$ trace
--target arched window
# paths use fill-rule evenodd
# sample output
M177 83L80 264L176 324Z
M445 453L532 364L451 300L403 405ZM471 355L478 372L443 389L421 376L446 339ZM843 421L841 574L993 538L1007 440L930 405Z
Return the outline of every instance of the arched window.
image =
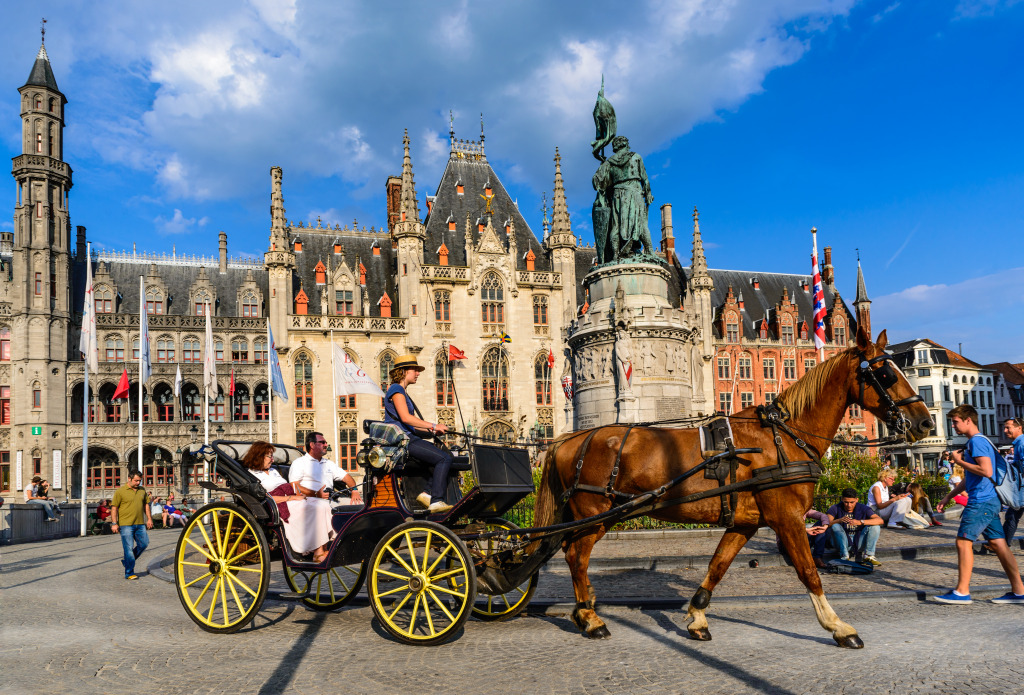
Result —
M261 337L254 340L253 347L253 360L255 364L266 364L268 361L268 343L267 339Z
M48 130L48 155L52 157L55 156L54 150L55 142L55 128L53 124L50 124Z
M206 309L206 305L210 304L210 313L213 317L214 311L212 306L211 295L207 292L202 290L195 293L194 298L194 316L205 316Z
M534 366L536 402L539 405L552 405L551 384L551 371L549 367L547 355L541 353L535 359Z
M146 312L151 315L156 314L163 314L164 312L163 294L159 289L151 288L147 288L146 293Z
M540 295L535 295L533 298L533 321L536 326L547 326L548 322L548 301L546 296Z
M443 353L438 355L435 361L435 380L436 404L441 406L448 405L454 405L454 387L446 357Z
M248 342L243 338L235 338L232 342L232 361L243 363L248 362Z
M157 421L162 422L172 422L174 418L175 401L173 391L169 385L161 383L154 388L154 401L157 411Z
M718 371L718 378L722 380L726 380L731 378L731 362L728 354L723 354L718 357L717 363Z
M295 406L297 410L307 410L313 408L313 379L312 361L308 354L301 353L295 357Z
M436 322L450 322L450 292L446 290L440 290L434 292L435 316Z
M495 421L484 426L481 430L480 434L484 439L496 441L510 442L514 441L514 432L511 426L505 423L499 421Z
M51 113L55 113L56 109L56 99L51 97L49 100L49 112Z
M185 383L182 388L181 392L184 420L198 420L202 419L202 395L197 386L191 383Z
M482 327L485 335L493 335L504 331L505 318L504 313L504 296L501 278L495 273L489 273L485 278L481 287L482 317Z
M781 328L781 340L784 345L794 345L794 334L793 327L787 318Z
M845 325L838 321L833 326L833 338L836 345L844 347L846 346L847 342Z
M106 338L105 349L105 360L114 362L119 361L124 361L124 341L120 337L113 336Z
M41 110L42 108L42 99L41 95L37 94L35 96L35 109L37 110Z
M254 391L254 420L259 421L265 421L269 419L269 400L270 396L267 384L263 383L257 385Z
M242 310L241 315L244 317L259 317L259 312L256 294L250 291L242 295Z
M225 397L223 389L218 385L217 390L216 398L211 401L209 408L209 416L211 421L215 421L222 422L226 420Z
M503 350L495 347L488 350L485 354L481 365L483 410L488 411L509 411L508 386L508 362Z
M162 337L157 340L157 361L163 363L175 362L175 348L173 339L166 337Z
M750 355L744 354L737 357L737 378L743 380L752 380L752 361Z
M97 313L112 313L113 309L113 294L110 288L106 286L100 286L94 289L94 295L95 309Z
M199 343L198 339L194 338L187 338L183 341L182 360L184 362L200 362L202 361Z
M953 379L952 378L953 383L959 383L959 380L958 375L954 374Z
M390 383L390 371L394 369L395 359L395 355L390 352L385 352L379 359L379 372L381 389L386 393Z
M232 420L237 421L249 421L250 417L250 394L248 386L244 384L237 384L232 399Z

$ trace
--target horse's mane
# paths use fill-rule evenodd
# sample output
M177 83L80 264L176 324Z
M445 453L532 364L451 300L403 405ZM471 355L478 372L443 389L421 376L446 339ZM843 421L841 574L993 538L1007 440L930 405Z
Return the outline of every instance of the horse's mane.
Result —
M796 417L813 407L819 397L824 391L826 385L841 362L840 358L845 357L849 351L845 349L814 368L795 383L784 390L778 397L778 401L783 404L792 417Z

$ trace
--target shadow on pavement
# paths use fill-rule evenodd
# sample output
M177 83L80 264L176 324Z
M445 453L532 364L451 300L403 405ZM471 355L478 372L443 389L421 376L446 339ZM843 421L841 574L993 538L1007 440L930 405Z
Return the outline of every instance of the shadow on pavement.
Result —
M741 682L751 689L766 693L786 695L797 695L792 691L781 687L765 680L736 665L710 655L681 642L670 639L663 633L658 633L633 621L624 618L616 615L615 622L628 625L637 632L644 634L661 643L697 660L701 663ZM679 628L663 614L653 614L656 623L665 630L673 634L679 634Z
M315 613L309 617L307 626L295 640L293 645L282 657L277 667L272 674L258 691L259 695L276 695L287 690L307 653L314 643L314 639L326 620L328 613ZM296 621L300 623L305 621Z

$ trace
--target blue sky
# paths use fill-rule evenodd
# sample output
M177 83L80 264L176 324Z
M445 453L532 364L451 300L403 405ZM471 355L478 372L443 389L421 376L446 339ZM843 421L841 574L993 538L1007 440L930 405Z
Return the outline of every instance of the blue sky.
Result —
M588 240L593 101L603 73L623 133L646 159L657 201L674 203L677 236L687 234L692 206L697 205L712 267L807 273L811 226L819 228L819 246L832 245L840 292L852 302L859 247L878 329L886 327L892 341L929 337L981 362L1024 360L1024 262L1020 250L1024 212L1024 76L1024 2L1005 0L750 0L635 3L627 13L618 2L375 3L293 0L152 3L43 0L9 7L0 33L8 51L0 70L0 148L13 157L19 146L18 94L39 47L39 17L47 16L47 48L58 83L69 99L65 155L75 171L71 222L88 226L90 240L103 247L216 254L216 231L227 231L231 254L259 254L267 247L270 166L283 166L288 218L381 226L384 222L384 180L400 170L402 130L409 128L419 196L433 192L447 156L448 111L454 110L457 137L476 137L484 113L488 156L539 235L542 194L552 188L554 146L560 147L573 225Z

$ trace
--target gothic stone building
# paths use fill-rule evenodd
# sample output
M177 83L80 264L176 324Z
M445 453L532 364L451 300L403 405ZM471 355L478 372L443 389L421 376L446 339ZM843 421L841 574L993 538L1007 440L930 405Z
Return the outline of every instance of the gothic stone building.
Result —
M271 417L277 442L300 443L309 430L322 430L333 447L330 457L361 478L354 459L362 419L381 417L381 398L369 394L335 398L332 386L332 344L341 345L354 362L383 382L397 355L413 352L427 368L412 394L425 416L499 440L547 439L563 432L565 419L555 414L566 402L547 362L549 353L564 363L565 330L588 310L579 281L594 264L594 248L581 245L571 229L557 150L551 222L545 212L539 241L487 160L483 141L450 140L450 156L438 185L421 213L406 136L401 176L386 180L386 228L361 228L287 219L282 169L271 168L271 233L263 260L229 258L226 233L220 232L218 256L200 257L134 251L93 253L100 367L87 394L79 341L87 259L86 228L72 227L69 210L72 169L64 160L65 100L42 47L20 93L23 143L11 169L17 184L13 232L0 234L0 495L15 499L34 473L49 479L59 495L80 495L83 410L88 413L90 450L85 489L90 500L110 496L138 461L137 422L143 417L143 482L156 494L194 494L201 467L188 455L190 443L201 438L204 307L211 306L219 389L210 406L211 438L252 439L268 437ZM799 376L813 351L802 327L811 321L806 277L708 270L695 218L691 267L683 268L675 254L669 211L664 208L661 251L672 274L670 303L712 339L694 376L724 411L767 398L790 381L789 360L796 359ZM153 369L139 413L137 394L140 302L146 302ZM832 345L838 350L855 332L855 320L827 281ZM273 331L290 398L269 400L267 322ZM112 398L123 369L133 382L130 400ZM445 370L449 344L466 353L460 369ZM751 367L757 359L765 378L745 378ZM179 396L173 390L177 368L184 377ZM861 418L849 422L871 434Z

